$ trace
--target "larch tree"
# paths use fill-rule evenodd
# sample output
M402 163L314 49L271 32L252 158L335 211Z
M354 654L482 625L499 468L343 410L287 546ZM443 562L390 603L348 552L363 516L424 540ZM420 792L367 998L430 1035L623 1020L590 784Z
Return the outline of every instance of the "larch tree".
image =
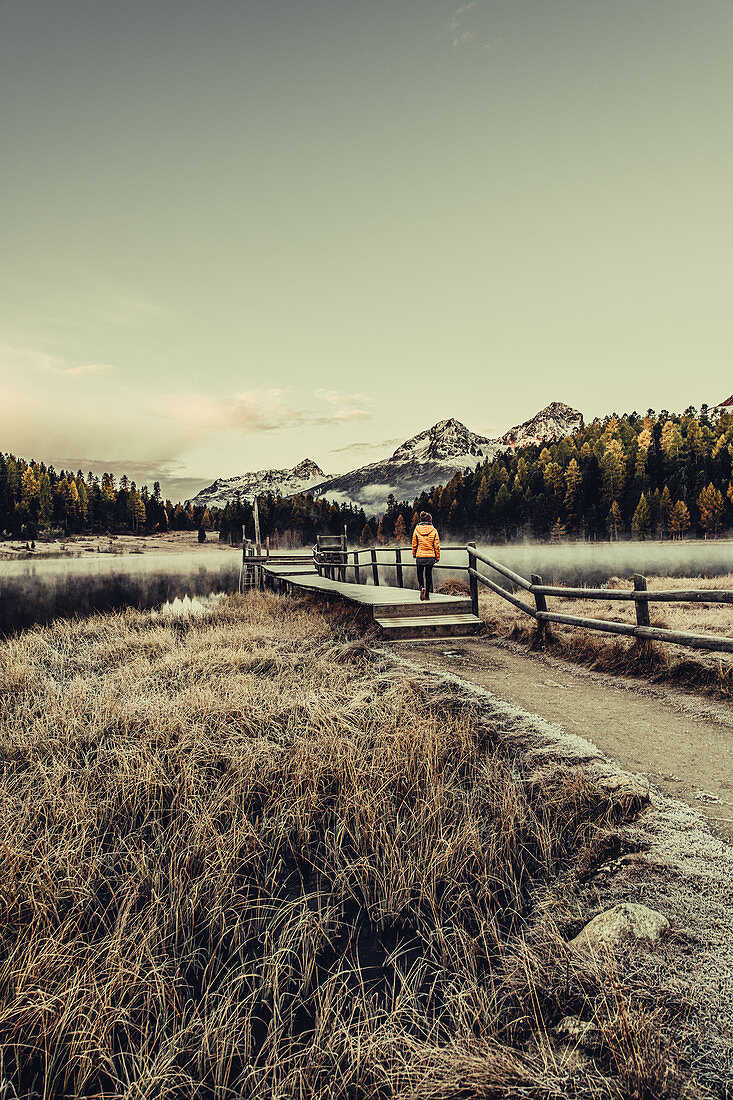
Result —
M669 528L673 538L681 538L690 529L691 521L689 511L684 501L678 500L675 504L670 515Z
M398 514L395 524L394 535L395 541L398 545L403 544L407 541L407 528L402 514Z
M725 506L723 495L712 483L702 490L697 499L697 503L700 513L700 523L704 531L706 539L709 535L715 535L721 527Z

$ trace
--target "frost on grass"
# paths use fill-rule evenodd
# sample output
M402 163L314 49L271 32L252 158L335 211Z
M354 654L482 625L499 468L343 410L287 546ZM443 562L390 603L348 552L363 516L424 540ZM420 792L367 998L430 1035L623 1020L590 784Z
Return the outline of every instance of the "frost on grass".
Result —
M584 958L566 943L577 915L568 901L567 884L619 849L618 831L632 812L579 769L558 767L540 787L524 776L516 740L500 721L486 723L461 691L399 671L352 633L351 621L307 604L253 594L207 608L195 618L169 620L133 611L30 631L3 644L0 665L0 752L2 795L0 862L0 1087L3 1097L377 1098L662 1097L702 1095L678 1054L677 1018L609 966ZM570 1059L551 1029L569 1015L589 1022L600 1037L590 1058Z

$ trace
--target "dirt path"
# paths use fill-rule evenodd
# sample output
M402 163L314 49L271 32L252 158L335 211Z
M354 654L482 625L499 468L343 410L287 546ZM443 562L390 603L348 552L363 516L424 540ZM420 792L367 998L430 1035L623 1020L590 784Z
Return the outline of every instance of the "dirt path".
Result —
M427 642L395 642L386 648L426 668L446 672L491 691L495 696L563 728L567 733L586 738L628 770L645 776L666 794L684 801L704 813L713 832L733 844L733 705L632 679L612 677L492 639L470 638Z

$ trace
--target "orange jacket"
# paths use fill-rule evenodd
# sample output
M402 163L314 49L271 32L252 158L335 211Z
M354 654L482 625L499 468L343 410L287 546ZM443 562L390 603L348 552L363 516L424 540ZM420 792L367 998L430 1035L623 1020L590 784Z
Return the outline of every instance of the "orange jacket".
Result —
M440 546L438 533L435 527L431 524L423 524L417 524L413 534L412 545L413 557L434 557L437 563L440 557Z

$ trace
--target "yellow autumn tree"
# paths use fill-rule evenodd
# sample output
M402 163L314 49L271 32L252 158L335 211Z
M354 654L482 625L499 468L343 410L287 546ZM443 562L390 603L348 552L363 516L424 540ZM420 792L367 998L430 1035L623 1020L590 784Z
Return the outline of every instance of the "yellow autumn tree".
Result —
M700 513L700 522L707 538L710 534L714 535L719 531L722 521L725 507L723 495L711 482L698 496L697 502Z

